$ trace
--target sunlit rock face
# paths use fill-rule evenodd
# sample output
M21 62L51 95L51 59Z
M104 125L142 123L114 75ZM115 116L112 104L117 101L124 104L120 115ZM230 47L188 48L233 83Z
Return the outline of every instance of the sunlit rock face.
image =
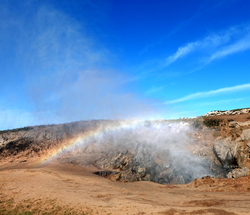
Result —
M235 115L246 114L250 113L250 108L245 108L241 109L229 110L223 111L217 110L206 113L204 116L209 117L207 116L212 116L227 115Z
M234 139L230 136L226 138L222 139L221 137L217 138L217 139L214 144L214 152L216 156L217 156L223 167L223 168L228 170L229 172L227 176L230 178L234 178L242 176L249 175L250 173L249 165L250 151L250 129L244 129L246 130L242 130L241 134L237 134L238 138Z
M224 170L228 171L227 177L234 178L250 175L250 118L250 108L243 108L245 109L240 109L224 111L212 111L205 115L208 117L204 117L205 124L216 131L216 133L213 148L214 154L220 162Z

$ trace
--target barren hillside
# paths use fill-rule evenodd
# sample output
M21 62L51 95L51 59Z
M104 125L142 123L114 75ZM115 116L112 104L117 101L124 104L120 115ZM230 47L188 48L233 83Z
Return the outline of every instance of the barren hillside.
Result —
M83 121L65 124L28 127L0 132L0 214L20 214L26 212L30 214L42 214L46 212L50 214L226 214L250 214L250 192L250 114L248 108L235 111L209 113L205 116L192 119L151 121L113 121L105 120Z

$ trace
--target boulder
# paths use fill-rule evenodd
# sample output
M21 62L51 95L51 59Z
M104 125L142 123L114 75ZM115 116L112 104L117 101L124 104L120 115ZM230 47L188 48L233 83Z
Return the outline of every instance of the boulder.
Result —
M231 137L230 137L216 141L213 148L216 155L223 166L223 167L227 169L231 169L240 167L244 167L244 163L249 156L249 148L247 144L245 147L245 145L241 138L238 138L234 141L231 140Z
M239 168L235 169L227 174L227 177L230 178L236 178L244 176L250 175L250 169L247 167L242 167L244 168Z
M238 143L233 141L231 137L228 137L228 138L217 140L214 144L213 149L215 154L218 158L222 165L225 169L231 169L237 166L238 166L236 155L237 150L238 146Z
M250 139L250 129L245 129L244 131L243 129L241 136L240 136L243 141L249 141Z

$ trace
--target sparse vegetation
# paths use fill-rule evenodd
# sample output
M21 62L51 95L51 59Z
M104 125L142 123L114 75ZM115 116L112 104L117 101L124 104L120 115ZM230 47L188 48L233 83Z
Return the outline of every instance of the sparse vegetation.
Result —
M0 134L4 133L11 132L26 131L31 130L35 127L30 126L26 127L13 129L4 130L0 131Z
M238 111L240 111L244 109L249 109L247 108L240 108L238 109L234 109L232 110L233 112Z
M203 124L207 126L208 127L214 127L219 126L222 121L221 119L216 119L206 118L205 120L204 118Z
M20 128L11 129L5 130L0 130L0 134L4 133L13 132L23 131L27 131L31 130L35 128L43 128L55 126L57 124L50 124L46 125L42 125L32 126L28 126ZM59 123L58 125L60 125Z
M192 124L193 128L197 129L199 129L197 130L202 129L203 125L202 121L198 119L197 119L193 121Z
M51 199L39 200L26 200L21 203L16 203L13 199L9 199L5 198L7 199L1 199L0 202L0 215L83 215L92 214L91 210L87 208L74 207L69 205L61 206L57 205L57 204L56 200Z
M249 106L248 108L243 108L233 109L230 111L234 112L239 111L246 109L249 109ZM227 110L215 110L213 111L225 112L229 110Z

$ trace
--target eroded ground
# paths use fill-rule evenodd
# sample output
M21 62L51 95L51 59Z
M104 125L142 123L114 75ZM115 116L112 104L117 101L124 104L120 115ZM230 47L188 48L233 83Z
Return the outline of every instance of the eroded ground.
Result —
M36 165L49 155L54 147L59 147L63 141L73 137L78 132L88 132L97 122L93 122L81 122L64 125L30 127L8 131L2 131L0 137L2 144L0 159L0 215L13 214L23 215L38 214L101 214L105 215L130 214L140 215L145 214L180 215L188 214L229 215L243 215L250 214L250 173L246 172L247 176L236 178L228 178L216 179L208 177L197 179L188 184L182 185L168 185L145 181L130 182L126 183L107 179L92 173L101 169L91 166L80 166L81 162L66 162L66 155L60 159L45 165ZM229 147L239 146L234 158L243 167L250 167L250 112L245 114L224 116L213 116L198 120L195 127L198 128L190 135L198 147L191 150L195 154L204 156L203 148L212 149L204 154L208 156L213 156L208 152L212 152L214 142L219 136L221 141L230 137L230 143L222 142L225 146L220 152L226 154ZM207 120L208 128L203 128L203 120ZM245 134L241 136L245 130L249 132ZM86 160L87 152L83 156Z
M0 214L26 214L60 214L148 214L163 214L167 215L182 214L215 214L230 215L237 214L239 215L250 214L250 177L243 177L235 179L219 179L205 178L194 181L186 185L163 185L151 182L133 182L129 183L115 182L92 174L96 169L91 167L85 168L68 164L65 165L54 162L46 166L39 167L35 166L35 159L17 163L15 162L10 163L6 162L2 163L0 169Z

